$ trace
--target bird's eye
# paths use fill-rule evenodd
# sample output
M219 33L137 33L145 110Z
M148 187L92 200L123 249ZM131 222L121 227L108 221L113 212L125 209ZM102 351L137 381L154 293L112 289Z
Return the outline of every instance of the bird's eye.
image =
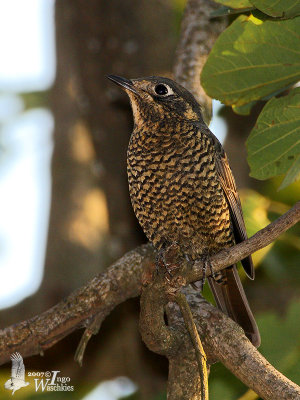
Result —
M168 94L168 87L163 84L158 84L157 86L156 84L154 91L155 89L155 92L159 95L164 95Z

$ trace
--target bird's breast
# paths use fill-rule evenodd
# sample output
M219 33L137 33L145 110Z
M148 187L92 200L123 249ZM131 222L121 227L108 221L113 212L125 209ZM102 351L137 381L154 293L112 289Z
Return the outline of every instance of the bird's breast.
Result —
M228 231L225 236L228 236L230 226L229 210L217 175L213 152L209 147L209 143L204 141L196 143L192 146L163 146L160 151L147 151L133 141L128 147L128 173L130 196L136 216L149 239L159 248L166 243L178 242L186 253L204 252L203 249L216 244L223 230ZM222 243L226 240L222 237Z

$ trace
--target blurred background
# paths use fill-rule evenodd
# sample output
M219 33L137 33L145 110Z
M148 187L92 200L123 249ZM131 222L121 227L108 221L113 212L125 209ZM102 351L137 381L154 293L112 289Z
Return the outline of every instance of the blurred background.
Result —
M174 57L185 0L112 0L108 2L103 0L0 0L0 198L0 314L1 328L31 317L48 309L128 251L146 240L133 214L128 194L126 170L126 150L132 126L132 117L127 97L104 77L109 73L130 77L153 75L171 76ZM148 351L141 341L138 329L139 301L135 298L119 306L105 321L99 334L90 340L81 369L72 359L83 331L74 332L43 355L25 359L26 370L36 371L60 370L64 376L69 376L75 389L73 393L36 394L32 384L16 393L25 399L43 397L54 399L114 399L130 395L132 399L164 399L167 376L167 363L165 359ZM274 244L253 255L258 274L255 282L244 281L248 297L262 333L262 353L286 375L299 383L300 359L300 257L300 228L296 226L285 234ZM215 102L211 129L224 143L241 195L248 233L252 235L288 209L300 198L299 183L277 192L280 180L261 182L249 178L245 141L261 108L257 106L249 117L236 116L230 109ZM220 365L214 365L210 377L211 398L223 400L239 399L248 389ZM4 390L3 384L10 374L10 363L0 368L0 399L10 398L11 394Z

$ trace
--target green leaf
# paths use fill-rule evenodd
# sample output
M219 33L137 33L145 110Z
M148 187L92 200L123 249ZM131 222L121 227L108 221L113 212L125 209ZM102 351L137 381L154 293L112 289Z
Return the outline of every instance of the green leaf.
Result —
M205 90L210 97L218 99L223 103L237 107L265 97L287 86L297 82L300 78L300 53L298 43L300 39L300 18L295 18L291 20L277 21L263 21L252 16L241 15L222 33L216 42L204 66L201 76L201 81Z
M234 112L237 114L242 115L250 115L251 110L252 108L256 103L256 101L253 101L251 102L241 106L234 106L232 107Z
M252 9L252 5L250 1L248 0L215 0L215 2L219 3L226 6L237 9L247 8L251 7Z
M258 118L257 122L250 135L247 141L248 155L248 160L251 170L250 175L258 179L264 180L276 175L287 174L280 188L287 186L299 177L300 136L300 88L295 88L286 96L272 99L265 105Z
M286 175L279 188L279 190L280 190L288 186L297 180L300 180L300 155L297 156L295 160L291 167L288 171Z
M299 0L249 0L253 5L261 11L270 16L274 17L291 18L300 15L300 4Z

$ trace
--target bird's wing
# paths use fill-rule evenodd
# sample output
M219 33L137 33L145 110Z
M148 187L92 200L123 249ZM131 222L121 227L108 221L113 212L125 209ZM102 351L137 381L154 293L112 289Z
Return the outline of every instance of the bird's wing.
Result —
M215 155L217 171L220 181L222 187L229 206L234 233L236 243L240 243L248 238L244 221L240 199L237 190L235 182L228 160L227 156L222 146L216 137L212 134L215 147ZM241 261L244 269L249 278L254 279L254 269L251 255Z
M11 378L14 379L20 379L25 380L25 367L24 365L22 356L17 352L11 355L12 365L11 374Z

